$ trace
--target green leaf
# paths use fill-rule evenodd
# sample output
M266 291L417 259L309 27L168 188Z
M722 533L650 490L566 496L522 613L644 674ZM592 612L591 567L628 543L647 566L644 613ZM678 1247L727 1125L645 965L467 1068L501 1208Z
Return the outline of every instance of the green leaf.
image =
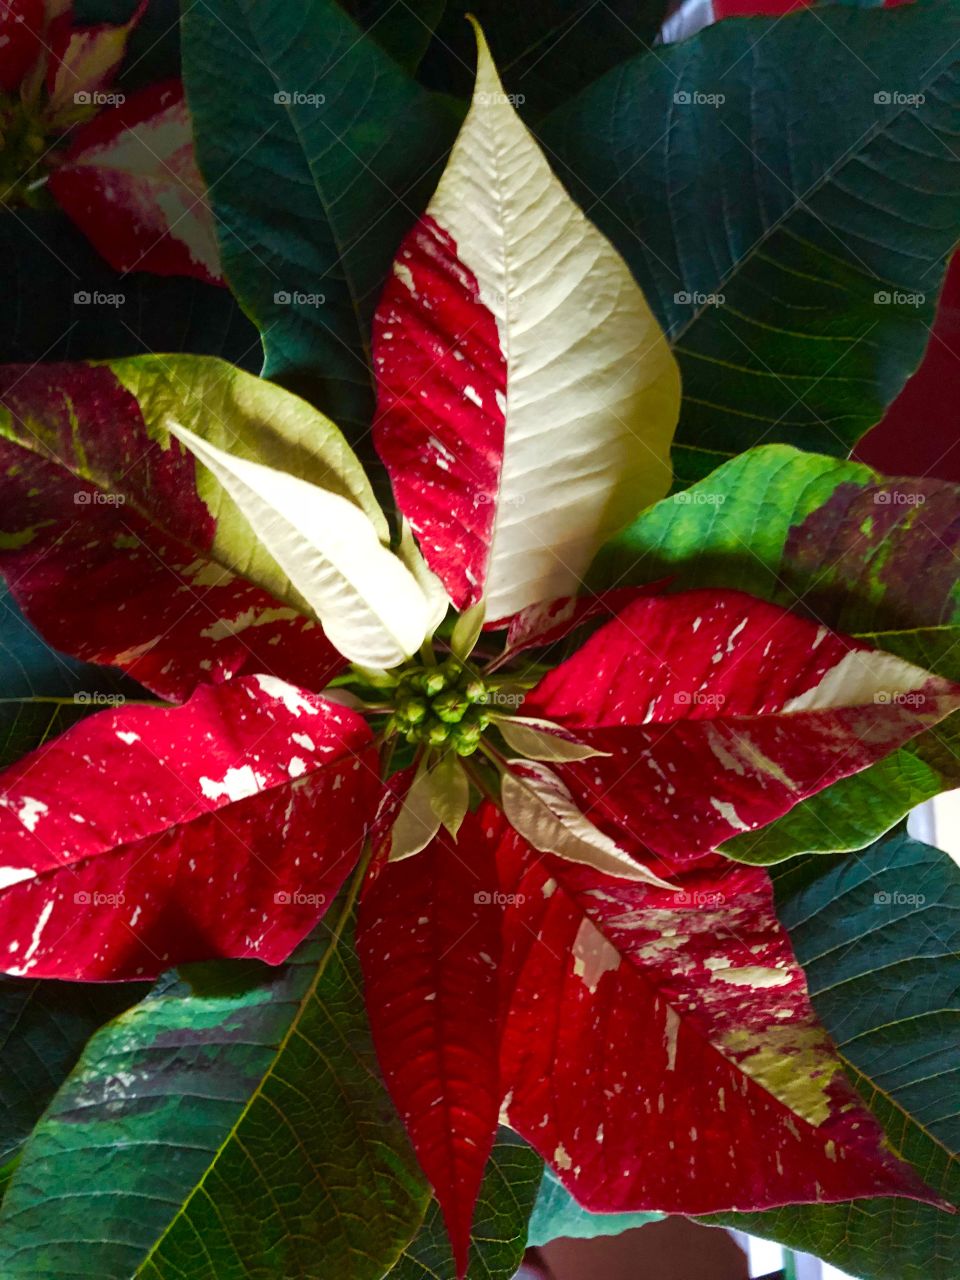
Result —
M17 210L0 210L0 289L9 302L0 312L0 358L4 363L108 358L154 351L180 351L219 356L256 373L262 365L262 347L257 333L226 289L188 278L164 278L144 272L115 273L60 210ZM74 301L77 294L110 299L102 303Z
M608 1214L592 1213L582 1208L555 1177L550 1170L546 1168L528 1230L528 1245L532 1247L546 1244L559 1237L587 1239L616 1235L628 1230L661 1220L665 1215L655 1212Z
M542 135L578 201L623 253L672 340L682 370L685 394L677 445L731 455L759 443L782 441L841 456L882 414L922 357L949 253L960 233L960 156L954 143L960 128L960 9L955 0L924 1L892 11L825 6L788 16L721 22L678 44L629 61L549 118ZM842 84L842 100L823 89Z
M736 588L812 617L946 677L960 681L960 598L955 565L960 536L956 521L958 487L936 480L883 479L864 466L773 444L733 458L695 486L653 505L602 551L590 573L593 587L646 583L668 577L671 591L703 587ZM871 768L832 785L769 826L730 840L723 850L741 861L771 863L800 852L860 849L900 819L912 806L960 782L960 716L955 715Z
M403 67L412 73L416 71L429 45L446 6L445 0L419 0L415 7L395 0L344 0L343 7L360 27Z
M474 59L473 41L464 16L474 14L483 28L507 88L527 115L538 115L561 104L616 65L648 50L653 44L669 6L664 0L614 0L598 5L588 0L529 0L521 6L504 5L501 0L457 0L448 4L422 68L425 83L462 97L470 97Z
M95 711L142 693L136 685L112 670L78 662L54 650L25 619L12 597L4 581L0 577L0 768L4 768Z
M781 905L780 914L807 974L814 1006L836 1040L852 1080L885 1128L892 1144L945 1199L960 1206L960 1065L955 1050L960 1014L960 871L946 855L899 833L838 864ZM723 1215L712 1220L813 1253L862 1280L954 1280L960 1271L960 1217L905 1199L872 1199L832 1205L792 1206L764 1213Z
M543 1164L538 1155L509 1130L500 1129L480 1190L474 1220L470 1259L466 1280L512 1280L523 1258L527 1224L537 1196ZM456 1273L439 1206L435 1200L430 1203L423 1225L389 1274L390 1280L446 1280Z
M187 8L183 18L184 76L195 127L198 160L209 187L218 222L224 269L241 304L262 331L266 355L265 374L297 387L355 437L368 427L374 398L369 353L369 321L401 237L425 205L457 126L456 113L417 84L331 0L309 0L294 6L282 0L213 0Z
M90 1036L106 1022L147 994L147 984L89 984L33 981L5 978L0 979L0 1077L3 1081L3 1092L0 1098L0 1164L5 1165L17 1154L51 1099L74 1066Z
M192 987L149 998L97 1034L26 1146L0 1213L0 1274L13 1280L132 1280L239 1280L252 1275L380 1280L418 1227L427 1198L401 1125L377 1076L354 960L321 928L322 940L309 941L282 971L252 964L204 966L189 975Z

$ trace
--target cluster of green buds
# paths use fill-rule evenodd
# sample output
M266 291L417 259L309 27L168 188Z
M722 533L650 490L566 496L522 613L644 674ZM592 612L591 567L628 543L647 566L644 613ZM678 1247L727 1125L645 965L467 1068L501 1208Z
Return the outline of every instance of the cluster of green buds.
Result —
M393 710L388 729L404 736L408 742L442 750L451 749L461 756L468 756L476 751L490 719L484 705L487 699L487 688L483 681L452 657L437 665L412 667L403 672L395 689Z
M31 109L16 98L3 94L0 98L0 203L11 205L36 203L33 189L42 186L37 180L36 164L49 145L43 122Z

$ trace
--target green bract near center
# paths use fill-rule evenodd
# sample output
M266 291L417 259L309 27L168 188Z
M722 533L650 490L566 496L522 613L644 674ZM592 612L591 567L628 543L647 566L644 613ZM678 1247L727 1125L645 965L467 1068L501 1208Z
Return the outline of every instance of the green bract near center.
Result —
M485 707L489 691L484 681L452 657L437 665L412 664L398 673L388 731L403 735L408 742L441 749L450 748L463 757L476 750L491 719Z

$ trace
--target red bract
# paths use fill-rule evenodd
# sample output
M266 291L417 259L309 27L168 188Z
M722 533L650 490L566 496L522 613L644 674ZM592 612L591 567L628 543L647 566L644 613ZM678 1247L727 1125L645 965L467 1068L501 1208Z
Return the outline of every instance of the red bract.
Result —
M696 1212L884 1195L936 1200L890 1147L851 1087L810 1006L803 974L776 919L767 872L731 862L717 848L883 757L960 706L957 685L742 592L713 589L662 595L662 584L576 598L581 575L610 531L667 488L666 453L679 399L674 359L625 264L571 202L508 103L482 40L477 94L429 213L403 246L377 318L378 438L405 518L398 550L357 459L332 424L293 395L213 361L179 356L7 372L0 380L0 562L21 605L50 640L79 656L119 665L182 707L122 707L86 721L0 776L0 952L10 973L125 980L192 958L253 955L278 964L320 917L365 843L357 938L374 1041L387 1084L443 1211L461 1277L466 1268L473 1210L500 1110L591 1209ZM543 676L551 648L590 621L596 629L573 655ZM440 631L449 601L470 606ZM320 692L335 673L346 694Z
M881 757L924 727L937 723L954 705L956 686L915 668L904 685L900 661L737 592L703 590L637 600L541 682L524 703L524 711L560 722L605 754L589 760L556 766L584 810L600 824L615 827L626 846L685 864L735 835L770 822L802 798Z
M44 19L44 0L1 0L0 5L0 92L11 93L16 90L27 71L34 63L40 52Z
M206 202L204 185L194 158L190 120L180 81L167 81L144 89L77 129L50 180L50 192L108 262L118 271L147 270L160 275L191 275L214 284L222 281L213 219Z
M495 1133L501 1095L495 1050L500 1030L500 967L501 933L499 911L489 905L498 900L498 882L492 847L477 819L471 816L456 842L445 835L437 838L418 857L384 865L362 900L358 924L358 948L363 969L371 1027L387 1085L412 1138L425 1174L442 1193L441 1202L459 1270L465 1270L474 1205Z
M881 1129L859 1101L809 1003L804 977L775 915L767 873L710 856L680 880L676 894L613 882L554 858L538 858L511 832L498 843L506 911L504 980L510 995L501 1057L506 1119L536 1147L582 1204L599 1212L642 1208L687 1213L900 1193L936 1200L886 1146Z
M376 764L368 728L356 714L269 676L258 676L200 690L181 708L124 706L85 721L4 772L0 797L0 926L7 972L38 977L101 979L151 977L176 964L218 956L251 957L279 964L322 916L360 855L365 829L363 815L375 794Z

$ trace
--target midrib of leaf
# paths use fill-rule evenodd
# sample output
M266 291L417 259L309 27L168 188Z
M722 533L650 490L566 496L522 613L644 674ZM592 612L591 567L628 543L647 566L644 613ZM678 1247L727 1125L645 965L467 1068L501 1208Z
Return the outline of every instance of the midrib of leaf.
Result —
M196 1197L206 1193L205 1184L226 1149L235 1141L239 1142L238 1130L254 1104L262 1095L265 1082L272 1077L289 1044L297 1032L301 1019L315 996L328 964L336 953L347 925L353 913L369 862L370 852L369 846L361 859L333 928L327 948L317 963L313 976L299 1002L298 1008L277 1048L273 1060L245 1104L242 1111L212 1157L202 1177L181 1205L138 1266L136 1275L142 1275L146 1267L153 1263L156 1254L166 1238L183 1217ZM214 1204L214 1197L207 1197Z
M909 108L903 103L895 114L875 123L840 157L800 196L791 191L794 200L773 223L763 231L746 252L737 259L711 292L718 293L743 270L745 264L753 258L758 248L764 245L798 209L804 208L807 201L825 187L874 140L889 132ZM679 349L682 338L705 313L709 304L705 303L693 310L688 320L672 334L671 343ZM930 80L922 82L923 88L930 89L947 75L945 68ZM818 245L817 250L824 256L843 261ZM774 175L787 190L791 190L778 173ZM815 218L823 224L823 219L814 213ZM690 355L698 356L697 351L688 351ZM881 283L894 284L877 277ZM943 58L931 65L931 71ZM705 452L717 452L712 450L701 450Z
M510 265L506 242L502 175L498 134L491 148L491 155L495 176L495 190L498 214L498 228L503 268L506 304L505 333L500 336L507 373L504 403L504 444L497 484L497 497L493 527L490 534L484 576L484 585L493 568L492 555L500 525L500 518L504 511L504 505L501 501L503 478L506 469L509 441L511 374L512 367L510 347L512 294Z

